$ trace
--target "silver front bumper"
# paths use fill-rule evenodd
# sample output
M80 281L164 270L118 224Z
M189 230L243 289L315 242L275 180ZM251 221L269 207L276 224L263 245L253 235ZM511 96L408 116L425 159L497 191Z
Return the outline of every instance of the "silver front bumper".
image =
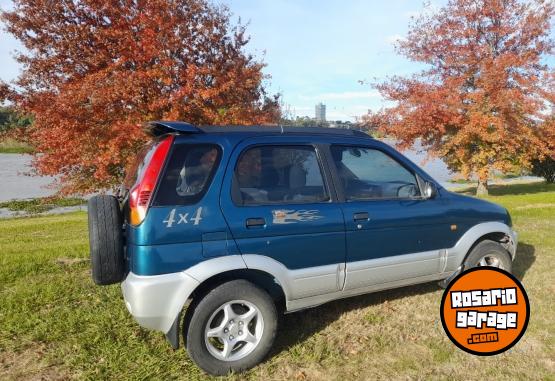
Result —
M515 259L517 250L518 242L518 234L515 230L511 229L510 232L510 239L508 243L509 249L510 252L513 260Z
M124 298L127 308L140 325L146 328L157 330L167 333L170 329L177 315L181 310L194 289L198 286L199 282L183 272L151 276L141 276L130 273L128 275L121 285Z

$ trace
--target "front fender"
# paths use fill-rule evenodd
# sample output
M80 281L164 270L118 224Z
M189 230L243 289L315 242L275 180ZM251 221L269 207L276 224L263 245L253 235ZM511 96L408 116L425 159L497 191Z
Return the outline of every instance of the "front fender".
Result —
M508 237L507 247L513 259L515 258L518 241L517 233L504 223L498 222L484 222L476 225L469 229L458 241L455 246L447 250L448 258L448 262L447 269L453 271L459 267L472 247L478 240L486 235L494 233L501 233Z

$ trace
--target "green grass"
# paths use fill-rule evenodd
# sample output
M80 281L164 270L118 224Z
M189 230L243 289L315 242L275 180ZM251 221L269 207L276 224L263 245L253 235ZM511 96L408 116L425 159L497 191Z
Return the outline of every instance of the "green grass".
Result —
M27 144L23 142L18 141L11 138L5 138L0 141L0 153L18 153L16 154L33 153L32 147Z
M553 272L555 265L555 185L532 184L495 187L488 198L505 206L511 211L515 228L519 233L520 243L514 270L525 286L531 302L531 319L526 333L519 343L506 353L492 357L476 357L461 351L450 342L443 331L438 313L442 290L434 283L414 286L337 301L309 310L284 316L282 320L275 347L269 359L242 377L230 375L229 379L325 379L340 380L363 379L522 379L553 380L555 373L555 306ZM172 351L161 334L141 329L126 311L119 286L98 287L92 283L89 270L86 213L79 212L70 214L5 220L0 221L0 379L184 379L207 379L190 361L184 350Z
M464 184L469 184L469 185L475 182L475 181L463 179L457 179L453 180L454 179L450 180L449 179L448 183L453 184L461 184L466 185Z
M60 207L78 206L81 205L86 204L86 200L79 198L48 197L47 197L43 198L39 198L22 200L13 200L0 203L0 208L6 208L12 211L22 212L30 214L34 214L46 212L52 209Z

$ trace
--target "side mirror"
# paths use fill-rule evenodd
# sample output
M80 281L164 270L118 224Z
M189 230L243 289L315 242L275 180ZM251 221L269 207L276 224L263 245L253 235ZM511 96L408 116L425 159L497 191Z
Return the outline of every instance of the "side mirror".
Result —
M423 198L428 199L432 199L436 197L437 195L437 188L435 184L431 182L427 181L425 181L423 188Z

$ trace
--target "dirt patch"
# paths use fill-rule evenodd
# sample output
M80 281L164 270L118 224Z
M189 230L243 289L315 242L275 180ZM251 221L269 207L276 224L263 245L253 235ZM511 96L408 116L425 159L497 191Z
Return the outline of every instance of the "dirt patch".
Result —
M535 204L529 204L513 208L513 210L519 210L536 209L551 208L555 207L555 204L553 203L539 203Z
M0 379L5 380L50 381L61 380L67 380L72 378L69 374L58 366L46 363L44 359L45 350L44 346L37 345L25 349L19 352L4 351L0 352Z
M55 263L64 266L70 266L79 264L91 261L87 258L73 258L61 257L55 259Z

